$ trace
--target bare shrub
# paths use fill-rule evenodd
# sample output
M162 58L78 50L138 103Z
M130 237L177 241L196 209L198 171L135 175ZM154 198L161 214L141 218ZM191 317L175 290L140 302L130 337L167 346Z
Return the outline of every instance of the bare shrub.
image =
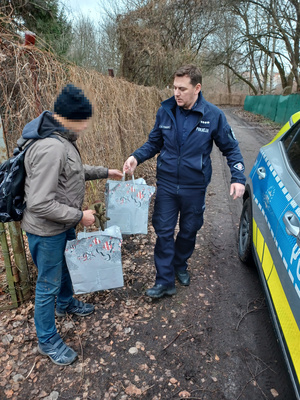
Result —
M44 110L52 110L54 99L66 83L71 82L82 88L93 103L94 113L90 129L79 138L79 145L83 162L98 165L121 169L126 158L139 146L145 141L153 125L157 109L163 99L169 96L168 90L165 93L154 88L145 87L132 84L120 79L105 76L95 71L80 68L73 65L59 62L51 53L43 51L36 47L25 46L13 36L6 32L2 32L2 38L0 45L0 111L9 152L11 155L17 140L21 135L24 125L37 116ZM86 203L90 204L96 200L103 200L103 182L87 183L87 190ZM153 160L138 167L137 173L147 179L147 169L152 168Z

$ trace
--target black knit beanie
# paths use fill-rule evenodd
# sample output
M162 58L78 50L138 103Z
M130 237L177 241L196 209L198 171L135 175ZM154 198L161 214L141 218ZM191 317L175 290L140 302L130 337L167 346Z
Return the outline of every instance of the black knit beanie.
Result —
M89 100L85 96L82 90L76 87L72 84L68 84L63 88L61 92L58 96L54 104L54 112L63 117L67 119L74 120L84 120L90 118L92 115L92 106Z

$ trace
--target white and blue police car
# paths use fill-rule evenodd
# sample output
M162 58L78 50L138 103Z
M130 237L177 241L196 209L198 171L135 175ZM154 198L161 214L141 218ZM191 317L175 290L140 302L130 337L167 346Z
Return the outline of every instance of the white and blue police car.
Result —
M254 260L259 272L269 309L297 397L300 399L300 286L300 112L294 114L269 144L261 148L247 181L239 227L239 238L238 249L239 257L245 264L251 264Z

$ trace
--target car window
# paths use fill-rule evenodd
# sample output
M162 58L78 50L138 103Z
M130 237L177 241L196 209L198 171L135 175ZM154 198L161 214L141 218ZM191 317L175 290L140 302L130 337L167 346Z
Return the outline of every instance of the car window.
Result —
M297 124L291 128L287 135L286 134L282 140L287 156L290 165L299 178L300 178L300 125L299 123Z

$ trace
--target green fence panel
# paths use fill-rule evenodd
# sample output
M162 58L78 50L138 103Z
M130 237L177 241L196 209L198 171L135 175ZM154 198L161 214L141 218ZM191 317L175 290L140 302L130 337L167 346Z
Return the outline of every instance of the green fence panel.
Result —
M257 104L256 114L263 115L264 115L265 105L265 96L257 96L258 101Z
M262 98L264 96L246 96L244 104L244 109L255 114L259 114L259 110L263 108L262 104L261 106Z
M263 115L267 118L273 121L274 121L276 116L279 98L279 96L270 95L266 95L265 98L265 106L263 111Z
M291 116L295 113L299 111L300 111L300 94L292 94L287 97L289 97L288 101L286 117L286 121L288 121Z
M265 96L257 96L256 108L256 112L254 113L261 115L263 115L264 111Z
M244 104L244 109L255 114L259 114L264 116L269 119L281 124L285 124L294 113L300 111L300 94L292 94L287 96L277 95L249 96L246 96Z
M282 124L285 124L288 120L290 118L285 116L288 114L288 106L289 96L284 96L280 95L279 98L278 102L277 111L275 118L275 122Z
M260 114L262 111L263 113L264 105L264 96L246 96L244 104L244 109L255 114Z
M261 96L257 96L254 109L255 114L259 114L262 109L262 98Z
M256 96L248 96L250 95L246 96L244 103L244 110L251 112L255 112L253 111L254 109L254 105L256 100Z

